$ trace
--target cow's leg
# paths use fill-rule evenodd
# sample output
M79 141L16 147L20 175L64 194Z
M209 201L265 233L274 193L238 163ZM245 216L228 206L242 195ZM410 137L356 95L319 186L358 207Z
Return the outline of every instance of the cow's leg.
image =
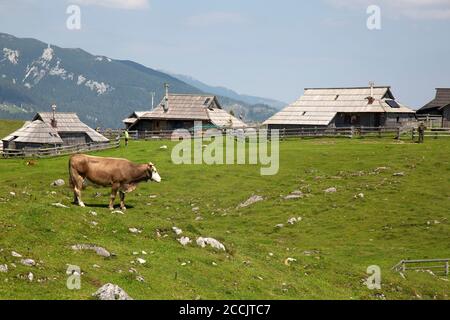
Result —
M109 208L110 210L114 210L114 204L116 196L120 186L119 184L113 184L112 187L111 195L110 200Z
M120 197L120 204L121 210L125 211L126 210L125 201L124 203L125 199L125 192L121 191L119 191Z
M77 174L75 174L72 176L72 180L74 192L74 203L77 204L82 207L85 207L85 205L81 199L81 192L83 185L84 178Z

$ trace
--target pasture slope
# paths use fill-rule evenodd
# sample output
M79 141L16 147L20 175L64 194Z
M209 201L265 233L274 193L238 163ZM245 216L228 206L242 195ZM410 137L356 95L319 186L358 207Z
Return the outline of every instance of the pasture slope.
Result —
M124 215L112 213L106 208L109 190L90 188L84 191L84 200L89 208L78 208L71 204L72 195L67 185L59 188L49 186L55 179L64 178L67 184L67 157L38 160L35 166L27 166L25 160L0 160L0 265L8 264L8 271L0 274L0 299L88 299L102 285L110 282L120 286L135 299L449 299L450 285L447 278L423 272L410 272L403 277L389 269L402 259L446 258L450 256L449 238L450 172L449 160L450 141L444 139L427 141L424 145L394 142L389 139L346 140L340 139L284 141L281 145L281 167L278 176L260 177L258 166L174 166L170 158L171 142L131 142L130 147L95 153L101 156L125 157L138 162L154 161L164 180L162 184L143 184L127 198L128 210ZM382 270L382 291L370 291L364 284L367 266L378 265ZM66 285L68 263L82 268L81 290L67 290ZM226 246L228 252L217 252L212 249L196 247L195 239L199 236L216 238ZM102 258L93 252L73 251L71 246L77 244L96 244L115 254L112 258ZM187 235L195 243L183 248L172 230L175 225ZM253 195L263 196L265 200L243 209L236 207ZM37 266L27 267L11 254L12 250L37 262ZM296 200L285 200L284 196L300 189L306 197ZM286 223L291 217L302 217L303 221L291 226ZM338 192L327 194L322 191L334 186ZM58 202L67 205L67 209L51 206ZM286 266L286 258L293 258L297 261ZM128 228L138 228L142 233L131 233ZM396 172L404 172L405 176L393 177ZM160 150L161 145L169 145L169 150ZM142 265L135 261L139 258L147 261ZM30 271L34 274L32 282L27 277ZM376 173L375 168L388 167ZM285 224L284 228L275 228L279 224ZM363 193L364 198L354 196Z

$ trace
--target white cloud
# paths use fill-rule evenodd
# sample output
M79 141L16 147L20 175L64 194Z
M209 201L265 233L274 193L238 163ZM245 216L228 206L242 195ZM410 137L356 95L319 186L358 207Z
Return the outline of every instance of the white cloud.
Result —
M210 12L201 14L189 17L187 20L187 25L194 27L208 27L218 25L233 25L242 24L247 21L244 16L239 13L233 12Z
M327 2L337 7L356 8L363 8L372 5L380 5L384 11L385 8L391 16L404 17L417 20L441 20L450 19L450 0L374 0L324 0Z
M100 6L110 8L124 9L131 10L145 9L149 8L149 0L72 0L71 3L76 3L81 5Z

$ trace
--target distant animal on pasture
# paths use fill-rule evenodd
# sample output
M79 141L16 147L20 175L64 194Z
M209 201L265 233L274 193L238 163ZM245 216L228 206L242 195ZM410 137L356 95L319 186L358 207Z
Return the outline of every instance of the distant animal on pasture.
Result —
M114 210L114 203L118 191L120 194L120 208L126 211L125 202L125 194L134 191L139 183L144 182L153 181L159 183L161 182L161 178L156 168L152 163L144 164L136 164L126 159L110 158L105 158L78 154L72 156L69 161L69 168L70 178L69 180L74 192L74 203L82 207L86 207L81 198L81 192L83 188L83 184L86 180L95 185L112 188L111 196L109 206L109 210Z

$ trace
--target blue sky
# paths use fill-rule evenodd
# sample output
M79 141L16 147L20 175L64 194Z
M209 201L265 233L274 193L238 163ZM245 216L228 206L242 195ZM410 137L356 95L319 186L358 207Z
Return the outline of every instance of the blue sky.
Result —
M274 98L290 103L302 94L305 87L364 86L371 80L380 85L391 85L398 100L413 107L419 107L432 98L436 87L450 87L450 0L321 0L309 1L287 0L271 1L259 0L9 0L0 0L0 31L20 37L31 37L63 47L80 47L92 53L120 59L130 59L153 68L192 76L211 85L222 85L243 93ZM66 28L66 7L75 3L81 7L81 30L71 31ZM366 26L367 8L371 3L381 7L381 30L370 31Z

